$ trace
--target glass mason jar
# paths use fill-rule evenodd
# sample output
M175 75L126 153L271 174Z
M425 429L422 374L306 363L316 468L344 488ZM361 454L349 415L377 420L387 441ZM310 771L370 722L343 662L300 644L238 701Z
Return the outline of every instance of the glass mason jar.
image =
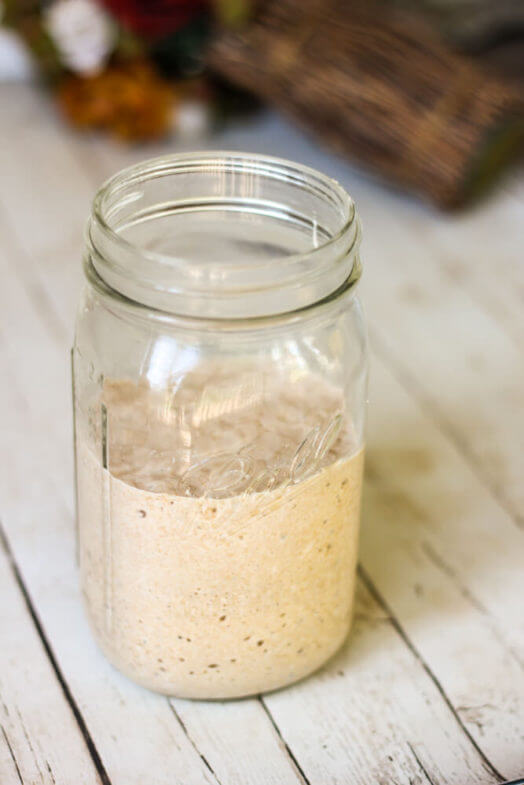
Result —
M82 589L95 638L110 661L133 680L162 693L184 697L226 698L253 694L287 685L315 670L342 645L350 625L356 565L362 473L366 386L366 336L361 307L354 294L359 275L359 223L352 200L336 182L311 169L280 159L244 154L215 152L165 157L127 169L109 180L96 195L87 229L84 265L86 281L79 309L73 353L78 536Z

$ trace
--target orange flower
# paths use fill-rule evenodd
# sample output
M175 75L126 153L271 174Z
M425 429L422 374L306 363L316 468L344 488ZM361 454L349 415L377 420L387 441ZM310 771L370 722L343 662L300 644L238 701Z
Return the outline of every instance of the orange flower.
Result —
M105 130L122 139L130 141L138 141L157 138L167 133L170 127L175 96L174 89L160 77L150 64L143 60L133 60L127 62L111 65L101 74L90 77L69 76L62 81L58 89L58 99L65 116L75 127Z

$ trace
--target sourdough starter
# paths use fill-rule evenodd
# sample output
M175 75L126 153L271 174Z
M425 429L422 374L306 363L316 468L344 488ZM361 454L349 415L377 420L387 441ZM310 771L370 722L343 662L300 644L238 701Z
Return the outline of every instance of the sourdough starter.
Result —
M92 627L105 654L125 675L154 690L179 697L216 698L243 696L280 687L313 672L341 646L350 626L356 562L363 454L354 441L339 395L319 378L310 376L293 382L262 373L249 393L251 374L220 373L216 368L190 373L174 395L124 380L106 381L100 402L92 408L90 433L80 412L77 434L78 506L82 585ZM231 385L242 391L235 399Z

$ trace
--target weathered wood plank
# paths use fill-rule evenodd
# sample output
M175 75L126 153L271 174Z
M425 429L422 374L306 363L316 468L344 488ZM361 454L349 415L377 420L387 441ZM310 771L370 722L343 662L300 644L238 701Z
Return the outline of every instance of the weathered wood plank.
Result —
M439 785L455 782L493 783L497 775L487 766L469 743L445 702L423 668L398 634L392 621L377 604L364 586L360 584L353 632L340 654L316 677L263 699L291 749L298 759L309 781L318 785L322 783L367 785L371 782L404 784L429 782Z
M401 504L412 521L412 529L407 528L401 540L408 546L420 539L441 556L441 568L447 564L452 584L464 587L464 597L476 600L477 610L483 609L498 638L517 660L524 661L524 609L522 603L524 588L524 538L509 514L496 502L465 460L444 435L438 425L429 420L421 407L414 407L410 397L387 368L375 361L372 377L368 457L368 474L371 486L380 488L392 507L390 517L394 517L394 504ZM379 540L388 532L384 525L384 532L376 532ZM379 524L381 516L377 515L372 520Z
M42 486L35 488L44 530L35 534L33 521L20 516L20 499L12 510L7 506L8 524L18 512L16 533L17 551L31 584L45 591L49 604L45 603L42 613L57 651L57 655L81 708L113 783L123 781L137 782L135 753L130 755L127 723L134 722L133 733L143 732L149 721L148 733L159 743L157 724L162 715L160 699L130 685L102 660L89 637L78 607L77 591L72 578L72 548L63 547L71 538L71 532L66 529L70 517L60 497L56 475L50 472L56 486L50 494L52 482L41 476L45 452L55 465L63 445L61 420L53 420L55 444L49 445L49 420L34 423L34 413L42 405L52 407L41 399L50 396L64 397L54 382L37 399L28 400L24 419L30 430L30 456L23 455L22 465L25 471L41 477ZM299 778L273 729L258 703L250 701L225 706L218 704L214 707L175 701L174 705L198 751L203 754L220 782L235 785L251 782L300 782ZM432 721L443 725L442 733L452 737L459 755L456 767L464 777L474 772L479 783L492 781L467 739L456 733L455 722L440 698L434 693L439 707ZM367 706L368 715L378 710L385 722L372 737L371 752L364 736L356 741L357 752L370 760L376 749L389 745L390 733L389 728L396 720L374 691L366 684L356 693L360 705ZM30 538L33 548L36 540L40 553L57 552L61 567L60 582L53 575L54 590L45 583L47 576L41 572L35 578L32 554L28 554L26 542ZM24 301L24 291L13 277L10 282L5 311L12 319L22 312L32 335L37 329L38 315L32 314L29 300ZM421 768L412 754L394 754L395 770L403 773L399 781L409 783ZM47 346L46 361L56 365L57 355L51 336L39 340L40 351ZM23 379L24 389L31 379L11 355L13 377ZM411 666L431 691L431 684L421 665L408 653ZM186 770L178 758L168 761L175 775ZM401 676L398 666L393 662L388 677L396 682ZM118 709L102 692L102 686L112 699L116 691L120 705ZM10 470L20 486L20 472L15 461ZM162 740L168 759L174 739ZM156 760L148 776L153 780L160 767ZM317 737L310 738L310 747L320 753ZM12 447L20 424L15 417ZM28 498L29 509L35 509L36 498ZM398 710L408 709L399 695ZM347 762L342 756L336 763L344 767ZM74 644L69 637L72 629L76 632ZM77 651L79 639L82 643L81 652ZM22 344L24 351L29 351L28 344ZM64 629L55 618L57 612ZM427 711L422 702L417 708ZM144 769L139 766L140 776L144 776ZM117 728L124 737L118 738ZM54 533L58 525L63 530ZM147 752L152 757L154 747ZM122 756L127 763L123 769ZM358 751L363 744L364 753Z
M493 317L482 309L457 282L450 281L428 253L423 259L421 246L381 217L382 230L367 243L368 271L365 294L369 312L381 315L372 324L377 338L376 345L383 357L424 404L432 417L467 458L482 480L517 520L521 520L524 507L523 465L520 434L524 431L524 409L521 404L524 385L524 368L521 349ZM401 252L401 260L388 249L388 241L381 239L382 231Z
M255 699L228 702L196 702L173 699L172 704L197 748L209 763L222 785L243 785L247 783L255 785L300 785L303 780L296 768L259 701Z
M74 157L61 161L63 150L54 120L49 125L51 133L36 133L30 144L36 160L32 178L38 182L29 195L29 207L36 212L43 200L47 200L47 218L28 235L23 232L18 212L24 203L28 183L20 183L16 176L20 160L8 158L2 161L2 169L9 172L9 197L3 204L11 225L4 230L10 234L13 221L18 231L11 245L11 269L15 269L20 281L12 284L17 293L10 301L13 326L21 309L32 313L30 324L16 332L17 341L12 362L17 367L22 389L30 392L35 378L46 378L53 368L53 385L39 399L36 407L29 401L26 409L36 411L38 419L54 425L54 453L68 458L53 464L52 479L54 486L53 493L64 497L58 521L48 521L51 528L61 520L65 523L71 512L71 417L68 392L70 386L68 343L72 336L71 324L76 302L80 275L81 232L75 239L74 231L83 225L87 210L79 220L74 193L85 193L91 198L94 186L88 184ZM252 777L284 783L296 783L298 779L290 760L275 737L274 729L257 701L243 701L237 711L237 726L252 728L250 745L239 745L232 722L216 725L211 716L189 705L181 709L185 720L205 735L214 736L218 749L230 748L227 782L247 784ZM152 712L149 735L154 736L155 723L170 727L175 737L181 733L180 723L160 697L146 696ZM60 181L65 186L51 197L43 184L49 181L55 168L60 171ZM71 240L57 232L58 215L70 225L75 251L70 253ZM39 456L39 447L49 442L41 435L31 441L33 456ZM163 772L173 764L168 760L155 764L149 776L154 776L154 771ZM72 545L69 531L66 544L70 551L67 556L72 568ZM37 334L47 351L39 352L34 342ZM259 765L251 772L245 761L256 759ZM35 357L30 363L17 362L17 356ZM97 743L103 751L108 745L97 736ZM165 730L155 730L160 745ZM129 683L117 676L125 693ZM98 709L86 701L87 714ZM205 771L199 753L197 771ZM127 755L130 767L135 765L134 756ZM121 746L115 746L115 755L122 756ZM89 650L94 657L94 648L89 636ZM60 324L57 330L54 317L57 311ZM129 685L132 694L139 689ZM34 111L34 107L26 107L25 112ZM104 671L112 672L104 662ZM45 149L46 153L42 168L41 161ZM43 339L42 326L48 335ZM127 742L124 735L118 744ZM139 782L140 772L134 775ZM111 705L105 709L113 713ZM95 726L101 722L97 716Z
M216 780L204 764L164 699L134 686L114 671L96 649L82 612L75 566L71 504L71 452L64 448L65 425L70 418L66 403L68 388L62 386L56 350L51 341L43 339L42 327L13 275L1 294L2 309L13 329L4 339L6 343L2 357L1 374L14 378L22 367L29 369L27 378L19 377L24 399L17 395L1 411L2 449L6 469L0 475L0 494L4 524L34 603L53 648L59 666L73 694L113 785L152 783L162 785L167 781L187 785L216 784ZM53 406L45 399L56 396L63 412L49 420ZM25 342L23 335L39 338L31 349Z
M371 487L371 511L367 516L374 526L371 539L364 535L364 562L380 592L384 595L424 658L428 660L444 687L450 694L459 719L489 756L493 748L504 764L500 771L510 777L518 751L505 755L509 745L521 738L518 734L518 724L521 720L521 702L515 707L504 702L509 679L499 679L501 669L507 666L506 658L519 644L519 639L508 620L512 611L511 602L507 613L503 612L503 595L508 594L513 598L512 588L516 585L513 565L510 570L510 583L496 571L496 579L484 583L482 571L474 570L471 565L485 562L487 544L484 535L480 546L476 542L474 524L475 517L485 508L484 502L489 496L477 478L471 477L463 461L457 462L456 452L446 441L448 452L444 457L448 461L450 449L454 459L454 470L437 477L445 490L450 477L456 476L453 492L461 485L465 466L467 480L463 496L453 496L453 502L464 506L467 512L470 502L470 494L480 501L472 507L467 526L462 536L462 508L457 506L448 527L442 525L441 515L437 515L437 524L432 521L430 535L424 540L419 537L411 547L413 508L418 503L411 494L411 475L417 472L407 466L397 469L397 455L388 455L388 448L404 444L406 431L402 431L402 422L410 420L397 412L398 392L402 393L401 386L394 380L384 384L384 395L376 406L376 410L387 412L387 420L380 419L376 439L371 438L371 455L376 477ZM14 307L24 307L37 313L41 298L39 293L48 298L49 313L58 309L65 335L75 299L73 292L77 280L70 270L77 267L78 250L71 254L57 230L57 220L69 225L77 221L76 206L71 213L67 204L75 198L73 184L76 180L86 200L91 187L85 172L77 177L80 165L71 151L67 171L62 171L61 178L69 178L68 182L48 197L55 207L49 212L50 220L55 221L53 231L40 227L47 256L45 268L38 265L40 242L38 233L24 234L22 221L18 217L25 202L25 184L16 197L9 198L8 216L17 228L18 240L26 251L27 257L21 261L20 275L26 286L30 282L36 280L40 282L40 290L30 291L31 299ZM40 337L37 344L38 325L47 324L48 335L45 340L53 355L48 357L49 365L58 373L56 385L44 390L35 412L37 421L42 421L45 427L35 443L34 454L43 458L45 451L42 445L49 441L49 433L55 434L54 455L64 455L69 448L69 431L56 423L64 423L64 406L63 385L67 385L67 362L64 351L64 339L50 324L51 319L40 306L39 314L30 329L26 329L27 337L22 344L17 344L17 352L27 352L27 357L32 357L36 344L40 348ZM328 706L326 717L322 712L317 718L317 733L309 738L309 749L304 749L306 736L287 736L287 724L282 725L284 736L298 757L315 781L320 763L325 760L319 740L319 726L330 728L337 715L344 728L345 740L349 745L349 751L342 743L337 747L340 757L330 763L334 776L342 776L344 765L350 765L352 755L370 763L369 751L389 744L392 737L391 723L397 724L397 714L392 718L388 713L391 708L385 707L385 718L378 732L379 742L367 739L362 730L362 737L367 745L362 752L350 732L352 727L347 724L349 699L337 704L332 713ZM235 748L233 736L236 721L228 707L216 708L218 714L222 709L231 722L223 736L217 729L221 725L208 720L207 706L202 706L193 711L193 704L189 704L189 711L183 719L189 733L211 764L218 777L224 777L223 782L241 782L238 778L248 769L247 762L257 760L257 751L252 748L236 766L233 759L239 748ZM415 741L415 747L408 736L413 748L411 758L402 745L402 753L393 759L395 764L384 770L390 774L396 772L399 765L399 776L405 777L417 771L419 777L421 769L416 769L417 757L439 782L447 782L448 770L444 767L439 770L436 752L439 746ZM308 155L310 162L326 170L338 164L334 158L318 159L318 154L295 136L285 131L279 138L274 135L264 137L263 144L273 149L267 151L299 158ZM480 777L488 776L473 748L461 734L459 724L451 711L439 703L436 709L430 697L430 716L436 710L442 724L443 734L449 733L454 745L466 744L464 748L456 747L460 752L464 773L468 771L470 757L482 770ZM304 702L303 696L297 699L295 690L307 690L308 683L315 689L316 680L310 680L292 691L271 697L280 699L280 709L287 718L302 717ZM502 706L498 712L492 712L487 723L483 714L479 722L477 693L483 662L492 669L489 675L485 674L480 686L488 685L492 692L493 706ZM224 137L225 146L240 147L256 147L262 144L262 137L256 135L267 130L264 120L258 131L235 131ZM357 187L351 189L360 203L364 196L364 211L369 210L368 223L382 222L384 208L377 208L374 218L371 212L375 190L363 181L357 180ZM400 683L404 684L401 674L411 667L408 663L413 662L418 677L432 697L436 685L416 665L416 657L408 652L401 665L396 664L390 674L390 680L400 679ZM484 534L493 513L496 522L493 539L504 543L507 527L512 525L507 516L502 519L500 507L491 501L482 526ZM357 692L357 681L353 680L349 689L351 697L357 694L362 705L369 706L368 713L380 712L381 692L364 687L361 693ZM47 146L53 149L48 155L51 161L58 156L58 150L64 139L52 123L44 136ZM16 551L24 554L24 574L30 574L32 570L29 549L31 526L28 522L24 541L18 539ZM415 409L417 429L420 417L425 424L421 431L432 445L433 433L427 426L428 418L424 417L409 396L400 407L402 411ZM417 493L427 493L432 512L440 510L441 496L434 498L435 480L429 473L428 486L417 485ZM16 366L22 389L28 391L33 388L35 366L29 362L26 367ZM444 609L443 617L446 628L452 630L446 645L436 647L435 639L446 638L434 621L440 607ZM450 534L452 524L459 531L459 567L448 562L449 550L458 546ZM378 295L373 295L375 304L374 311L379 328L389 329L390 312L377 309ZM389 263L403 267L403 248L400 237L390 254ZM112 169L118 169L124 159L127 164L133 156L144 157L144 151L123 151ZM384 428L390 420L398 423L400 430L386 440L382 438ZM56 494L66 489L66 507L70 507L70 486L59 480L56 484ZM382 284L381 277L376 271L368 284L375 292ZM111 750L109 756L115 758L129 748L121 743ZM479 622L480 606L489 608L489 622ZM67 512L62 517L63 531L69 536L70 517ZM34 135L31 149L43 153L39 135ZM113 154L108 154L105 162L97 171L97 175L110 166ZM427 715L415 713L417 726L427 722ZM447 366L439 354L437 367L443 375ZM469 557L467 571L459 568L465 552ZM39 155L31 161L35 178L39 167ZM38 199L31 203L33 210L38 210L39 200L44 198L45 192L41 190ZM496 553L498 566L504 555L504 549L499 547ZM311 703L326 710L325 702L311 698ZM413 263L409 273L417 281L418 269ZM62 459L62 468L52 467L59 473L53 476L61 478L60 472L69 462ZM405 712L412 704L407 690L407 704L400 702ZM270 764L267 769L269 778L279 769ZM470 662L476 658L477 662L471 678L469 672ZM516 663L514 656L509 671L511 679L517 673L512 669ZM286 768L284 776L297 777L291 768ZM395 494L402 497L396 506L390 501ZM375 268L372 259L367 272L368 279ZM503 710L508 706L508 714L513 710L517 713L508 719ZM123 732L127 721L123 712L120 726ZM402 731L411 734L414 727L402 726ZM401 382L412 388L410 379L402 377ZM403 584L400 575L410 590L402 591ZM62 545L61 559L68 557ZM469 636L469 648L461 650L465 643ZM41 372L45 374L46 362L42 361ZM53 630L59 640L63 632ZM389 405L391 394L396 406ZM437 464L441 459L441 451L439 446ZM490 335L491 327L487 327L485 335ZM413 592L417 597L417 603L411 598ZM516 675L516 685L523 684ZM71 239L71 252L76 241ZM143 712L142 717L144 722L148 712ZM483 311L477 309L475 319ZM411 323L419 323L413 315ZM516 690L520 701L520 685ZM104 704L99 690L97 697ZM444 757L445 765L449 767L449 761ZM498 754L499 737L502 745ZM395 353L389 355L389 346L386 361ZM256 722L260 722L260 717L255 714ZM499 344L503 340L497 332ZM392 762L384 760L384 767ZM38 462L32 466L38 471ZM154 746L149 748L149 754L153 752ZM100 720L95 718L95 724L100 724ZM122 687L123 693L127 695L126 688ZM392 569L395 580L390 577ZM509 548L513 549L513 539ZM109 677L107 684L113 683ZM326 778L317 781L324 783ZM350 177L347 169L345 176ZM51 521L50 508L48 514Z
M431 404L435 416L483 479L517 520L523 515L524 488L521 479L523 469L519 435L524 425L524 410L520 404L523 385L522 340L523 330L524 270L522 245L523 185L512 184L509 195L504 185L486 201L455 217L441 214L407 197L401 197L384 187L380 192L368 178L360 176L339 158L325 154L290 127L268 117L257 130L230 133L225 139L246 147L303 160L337 178L355 198L364 224L362 293L370 321L381 338L389 361L404 372L404 382L413 394Z
M423 414L387 370L377 362L372 366L371 405L368 448L368 478L361 547L361 562L421 656L434 673L471 736L499 771L507 778L517 777L524 763L524 612L521 600L524 593L524 540L508 514L500 507L442 433Z
M4 785L30 785L35 781L47 785L70 785L73 781L86 785L100 785L101 781L81 731L46 653L45 648L29 612L24 597L10 563L0 531L0 617L2 624L2 642L0 646L0 782Z
M6 337L0 372L5 374L8 368L15 385L6 388L13 394L2 410L5 456L11 455L5 474L0 478L0 492L5 523L22 568L56 652L57 659L74 694L113 784L173 781L185 785L217 782L183 725L216 740L215 754L208 757L224 767L228 778L221 785L246 785L263 780L285 783L300 782L286 752L282 749L271 725L258 701L239 703L236 711L238 727L251 727L251 744L245 748L234 735L234 723L215 725L214 717L197 707L182 707L183 726L165 699L137 687L115 672L98 651L89 632L80 603L74 559L71 487L72 478L67 347L57 345L51 332L47 332L19 280L7 272L5 256L0 256L0 268L9 282L0 295L2 311L13 328ZM257 759L261 767L250 774L246 761ZM231 750L227 761L217 754L225 749ZM32 477L30 488L24 488L25 477ZM35 380L48 380L44 388L40 383L35 390ZM47 569L50 563L61 565L57 571ZM19 436L24 427L25 433L22 451ZM35 510L39 525L35 530Z
M162 700L130 685L102 660L91 641L78 607L77 591L72 566L71 519L59 486L69 487L53 469L66 450L67 429L64 422L64 386L60 375L53 374L47 386L27 401L23 419L28 427L30 452L11 464L9 486L15 488L23 471L36 477L35 497L27 499L28 511L35 508L38 501L43 529L35 533L33 520L22 513L19 497L13 508L7 507L8 526L16 519L17 526L13 534L17 552L31 585L45 592L47 600L42 609L42 615L49 630L59 659L113 782L138 782L147 764L147 755L155 761L148 775L151 779L165 772L165 764L156 761L154 749L161 743L167 760L175 776L191 764L172 754L172 744L182 745L176 734L177 727L169 729L175 738L163 739L157 725L164 715ZM174 705L197 748L206 758L220 782L235 785L248 782L249 771L254 782L270 781L295 782L299 780L260 706L252 701L217 707L214 712L223 712L228 722L220 722L206 706L177 701ZM467 739L456 733L456 722L436 694L440 707L432 721L443 723L443 733L449 735L462 757L456 765L465 777L475 770L479 782L492 782ZM383 748L390 743L390 726L396 721L375 691L365 684L358 694L359 705L366 706L368 715L378 710L385 722L372 737L371 753L364 734L356 743L357 753L370 761L376 748ZM3 311L13 322L23 313L27 335L38 333L39 319L19 282L11 275ZM20 382L27 397L35 367L16 358L31 356L31 342L23 338L20 343L16 334L11 360L12 376ZM42 364L41 371L59 366L66 354L55 345L52 334L41 333L38 344ZM41 565L36 576L33 558L35 541L41 553L55 553L61 565L59 580L42 572ZM394 753L395 771L403 772L401 782L408 782L421 770L413 755ZM137 765L134 741L130 755L128 724L133 722L133 734L144 733L145 727L154 742L146 752L140 745L140 760ZM421 665L408 653L411 666L431 691L431 684ZM10 421L14 428L11 445L14 453L20 419ZM321 757L318 738L314 735L308 744ZM49 477L43 477L42 466L46 457L52 468ZM52 400L55 396L61 402L62 416L56 414ZM394 664L388 677L395 681L402 675ZM337 762L338 767L348 764L342 756ZM246 730L240 739L236 736L241 727ZM400 710L408 709L399 697ZM38 418L39 411L47 413L46 417ZM74 643L70 637L71 630L75 630ZM54 438L51 444L49 438L52 430ZM83 642L79 653L77 641ZM365 752L357 751L362 743Z
M444 690L458 725L464 727L477 747L505 778L518 777L524 764L524 676L522 666L523 639L524 545L521 533L471 471L462 457L427 419L389 373L375 361L372 368L371 405L368 456L368 480L366 489L361 554L361 561L415 649L429 667L437 691ZM298 692L294 688L268 704L291 747L310 776L317 776L319 766L331 772L321 749L304 743L310 730L293 735L292 717L314 716L319 728L331 723L349 735L349 721L341 706L333 707L327 693L319 689L309 705L310 692L305 687ZM434 782L454 781L445 766L440 770L437 730L417 741L418 756ZM336 782L344 759L342 746L331 762ZM416 728L426 720L421 712L417 717ZM310 691L316 690L316 679L310 682ZM347 656L352 656L353 639ZM343 669L352 676L352 667ZM437 746L428 748L428 739Z
M421 247L430 247L433 264L437 265L442 276L449 278L452 285L460 287L497 321L520 348L524 331L524 244L521 238L522 228L524 168L520 168L513 178L515 192L520 181L521 197L518 201L514 194L502 187L496 198L485 202L473 209L459 214L443 221L433 216L424 216L421 221L416 215L405 221L412 236Z

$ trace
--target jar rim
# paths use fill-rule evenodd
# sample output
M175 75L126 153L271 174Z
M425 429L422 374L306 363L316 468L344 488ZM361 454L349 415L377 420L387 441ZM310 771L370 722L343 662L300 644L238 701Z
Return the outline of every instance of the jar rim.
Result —
M306 319L316 319L327 313L331 314L334 307L341 306L346 299L351 299L362 272L361 262L358 258L349 276L339 288L325 297L306 306L280 313L243 317L212 317L175 313L146 305L130 298L107 285L88 258L84 258L84 271L86 278L99 295L110 303L109 308L113 307L123 314L130 311L134 313L133 319L138 317L174 326L178 329L201 332L213 332L217 330L228 332L268 330L273 327L277 329L302 322Z
M302 284L326 277L326 283L312 304L338 288L349 276L355 284L355 271L359 276L358 252L360 226L354 203L345 189L334 179L308 166L278 157L231 151L201 151L173 154L150 159L121 170L105 181L95 195L86 232L87 249L97 273L110 288L143 305L184 316L184 298L196 296L200 304L194 315L200 315L202 309L222 298L224 302L231 304L233 300L283 288L279 282L260 285L250 283L254 272L263 275L269 267L278 268L290 291L297 288L297 280ZM263 176L285 185L306 191L324 201L338 222L333 231L326 232L308 249L253 263L248 254L242 263L220 261L220 271L225 282L219 291L198 283L194 262L189 258L144 247L127 239L112 222L117 207L132 205L143 194L129 189L167 176L191 172L253 177ZM268 314L227 312L223 318L240 318ZM290 307L281 306L274 313L298 310L305 304L300 301ZM300 267L307 257L308 270L306 277ZM263 214L257 209L247 208L246 213ZM327 272L335 276L331 285L327 280ZM171 298L174 307L166 307L167 298ZM174 209L183 204L183 200L177 199ZM222 318L213 312L209 318ZM259 204L271 204L262 200ZM159 299L163 292L164 300Z

